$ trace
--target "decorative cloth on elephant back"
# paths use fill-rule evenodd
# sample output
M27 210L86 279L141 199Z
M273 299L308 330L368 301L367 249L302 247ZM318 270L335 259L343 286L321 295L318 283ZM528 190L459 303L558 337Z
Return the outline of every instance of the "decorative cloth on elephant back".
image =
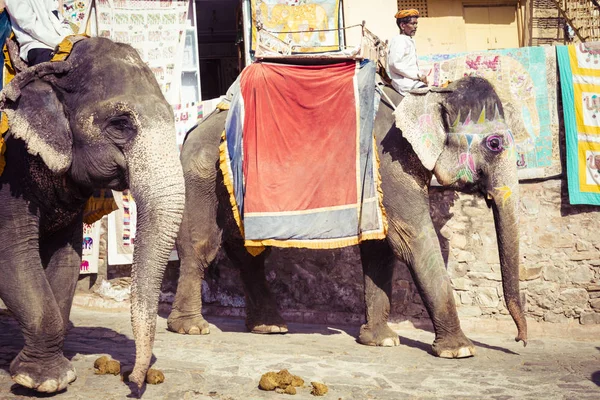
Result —
M387 228L378 172L378 162L373 131L375 112L375 66L373 62L350 62L317 66L255 63L244 69L239 80L239 89L234 93L221 146L221 165L235 215L249 250L259 251L264 246L317 248L334 248L358 244L365 239L384 239Z

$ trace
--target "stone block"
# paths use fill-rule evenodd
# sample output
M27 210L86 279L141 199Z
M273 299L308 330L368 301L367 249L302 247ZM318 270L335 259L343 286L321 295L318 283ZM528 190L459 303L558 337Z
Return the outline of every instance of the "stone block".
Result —
M576 243L576 250L580 252L585 252L590 250L590 245L586 242L579 240Z
M468 267L467 263L460 263L456 261L449 261L448 264L448 271L451 277L454 278L458 278L463 277L466 275L468 271Z
M595 284L588 284L586 288L588 292L600 292L600 284L593 283Z
M600 310L600 298L593 298L595 299L590 299L590 306L594 309Z
M551 323L565 323L569 321L569 317L568 319L564 314L558 314L549 311L544 314L544 321Z
M584 251L582 252L574 252L569 255L569 259L572 261L579 261L595 259L599 256L597 251Z
M451 281L453 286L455 290L459 290L464 291L470 290L472 286L470 281L468 279L464 278L452 278Z
M539 202L536 198L528 197L522 197L521 200L521 209L525 215L527 215L534 216L538 214L540 210Z
M574 245L574 241L571 235L557 235L549 233L545 233L547 234L540 235L538 239L538 245L543 248L555 249L556 248L572 248Z
M564 290L560 293L559 300L563 302L566 305L574 307L584 307L588 304L589 298L588 294L586 290L582 288L571 288Z
M588 283L595 277L592 271L587 265L582 265L575 268L574 270L570 271L568 275L571 282L576 283Z
M581 314L580 319L580 323L584 325L596 324L600 324L600 313L590 312L585 312Z
M456 261L460 262L464 262L475 261L475 256L470 252L462 250L460 250L456 252Z
M458 313L459 317L478 317L482 315L482 312L480 307L476 306L462 306L457 308Z
M498 293L496 288L485 287L479 288L476 294L477 303L483 307L497 307L499 303L499 298Z
M461 304L466 305L472 305L473 301L471 296L469 292L460 292L460 300Z
M473 272L478 272L487 273L492 272L492 270L491 265L481 262L475 262L471 264L469 270Z
M494 272L470 272L468 273L468 277L475 280L478 280L478 286L490 286L483 283L482 281L489 281L500 282L501 280L501 273L498 271ZM495 283L494 285L491 286L495 286Z
M564 268L558 267L554 265L546 265L543 270L543 276L546 281L549 281L561 283L566 283L568 279L568 275Z
M531 280L539 278L541 275L543 267L541 266L531 266L521 265L519 271L520 280Z
M450 240L450 246L453 248L459 249L463 249L464 250L467 246L467 239L464 235L460 234L454 234Z

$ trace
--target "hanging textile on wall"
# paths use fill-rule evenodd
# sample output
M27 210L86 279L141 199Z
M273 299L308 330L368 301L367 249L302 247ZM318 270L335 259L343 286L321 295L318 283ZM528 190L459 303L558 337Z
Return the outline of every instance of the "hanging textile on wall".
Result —
M567 160L567 178L570 204L581 204L600 205L600 41L567 46L557 46L557 53L559 64L564 116Z
M503 103L506 119L513 132L517 148L517 163L520 179L543 178L559 175L562 171L561 167L558 138L559 126L558 120L556 55L553 47L526 47L513 49L492 50L485 52L442 54L420 57L420 70L427 75L430 86L439 86L448 81L454 81L469 75L480 76L489 80L494 86Z
M134 47L153 72L168 102L172 104L178 103L181 65L183 60L184 32L189 4L189 0L96 0L96 7L98 23L98 36L107 37L115 41L129 44Z
M65 19L70 23L71 27L76 34L80 30L81 25L87 23L88 17L89 19L90 8L92 5L93 0L63 0L63 8L62 13Z
M130 190L122 192L113 192L115 196L115 200L119 208L108 216L108 263L111 265L117 265L132 264L136 233L137 218L136 205ZM178 259L176 250L173 250L169 258L170 261Z
M92 224L88 224L84 223L83 232L82 255L82 259L80 267L80 274L87 274L98 273L100 239L101 221L98 221Z
M296 0L251 0L252 27L251 38L251 49L256 51L257 43L257 24L267 31L274 32L281 41L291 44L293 52L309 53L335 51L340 50L340 31L338 31L340 18L340 0L307 0L300 2Z

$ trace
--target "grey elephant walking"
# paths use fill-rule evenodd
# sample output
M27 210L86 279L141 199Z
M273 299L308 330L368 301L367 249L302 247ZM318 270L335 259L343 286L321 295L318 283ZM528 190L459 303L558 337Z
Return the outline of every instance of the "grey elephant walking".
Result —
M504 121L502 104L490 83L481 78L469 77L453 83L452 91L409 97L403 100L394 115L392 105L383 100L376 116L374 129L379 155L384 205L389 223L387 239L366 241L359 245L365 282L366 322L361 328L358 341L367 345L390 346L399 344L398 336L387 324L390 307L394 258L402 259L408 265L435 329L434 354L441 357L456 358L474 355L474 346L461 330L449 277L446 271L439 242L430 216L428 189L433 173L441 184L463 191L486 196L495 218L505 301L518 329L516 340L527 341L527 329L519 294L519 244L517 220L518 186L514 144L510 130ZM205 120L189 136L183 147L181 156L186 184L186 206L177 245L181 260L181 272L176 296L168 322L169 329L177 333L204 334L210 330L201 313L201 283L205 270L215 257L222 242L229 257L239 266L246 297L246 326L254 333L286 332L287 328L279 313L264 276L265 253L253 258L245 249L237 226L234 221L222 175L218 169L219 144L227 113L217 112ZM387 96L397 105L400 99L397 93L386 88Z
M77 377L74 369L62 352L81 261L84 205L94 189L103 188L118 190L131 189L138 206L137 239L132 270L131 314L136 347L136 363L130 379L141 387L151 360L160 285L165 267L181 221L184 202L184 183L181 165L177 157L173 111L164 98L153 74L132 47L101 38L90 38L76 42L68 58L63 61L49 62L22 69L2 92L1 109L7 113L10 127L6 141L6 165L0 181L0 297L19 322L25 339L24 347L10 365L10 373L15 382L41 392L54 392L62 390Z

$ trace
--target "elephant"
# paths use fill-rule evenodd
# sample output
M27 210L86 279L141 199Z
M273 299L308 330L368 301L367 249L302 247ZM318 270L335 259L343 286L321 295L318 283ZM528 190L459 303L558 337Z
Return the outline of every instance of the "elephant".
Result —
M469 193L484 195L495 219L505 302L518 328L517 341L527 342L527 329L519 291L518 183L514 143L510 130L503 118L503 107L492 85L482 77L467 77L453 83L448 92L436 92L404 98L387 86L375 118L374 132L380 164L381 186L388 227L386 239L363 241L359 246L364 276L366 311L366 323L361 327L357 342L365 345L386 346L400 345L398 335L388 326L394 259L401 259L407 264L434 326L435 338L432 347L434 355L447 358L460 358L474 355L474 346L461 330L449 276L446 270L440 244L430 215L429 188L433 174L442 185ZM220 140L227 116L226 111L217 111L200 123L189 135L183 146L181 156L186 186L186 204L177 244L181 262L178 286L168 321L168 330L184 334L207 334L211 330L202 315L201 285L205 270L216 256L221 244L232 262L239 266L246 299L246 327L253 333L285 333L287 329L268 287L264 271L268 250L253 257L244 247L218 164ZM400 103L396 111L392 105Z
M24 347L10 364L10 374L17 384L43 392L56 392L65 389L77 376L72 364L62 353L70 312L81 264L84 206L94 191L100 188L122 191L129 188L137 202L138 215L137 238L132 267L131 314L136 350L135 366L130 378L139 388L143 383L151 361L160 286L169 255L174 246L184 207L184 179L177 148L173 113L151 71L131 46L117 43L105 38L86 38L75 42L67 59L27 67L18 59L16 44L10 43L11 59L17 70L13 79L1 92L0 107L8 116L9 130L6 135L5 168L0 178L0 284L0 298L18 321L25 339Z

